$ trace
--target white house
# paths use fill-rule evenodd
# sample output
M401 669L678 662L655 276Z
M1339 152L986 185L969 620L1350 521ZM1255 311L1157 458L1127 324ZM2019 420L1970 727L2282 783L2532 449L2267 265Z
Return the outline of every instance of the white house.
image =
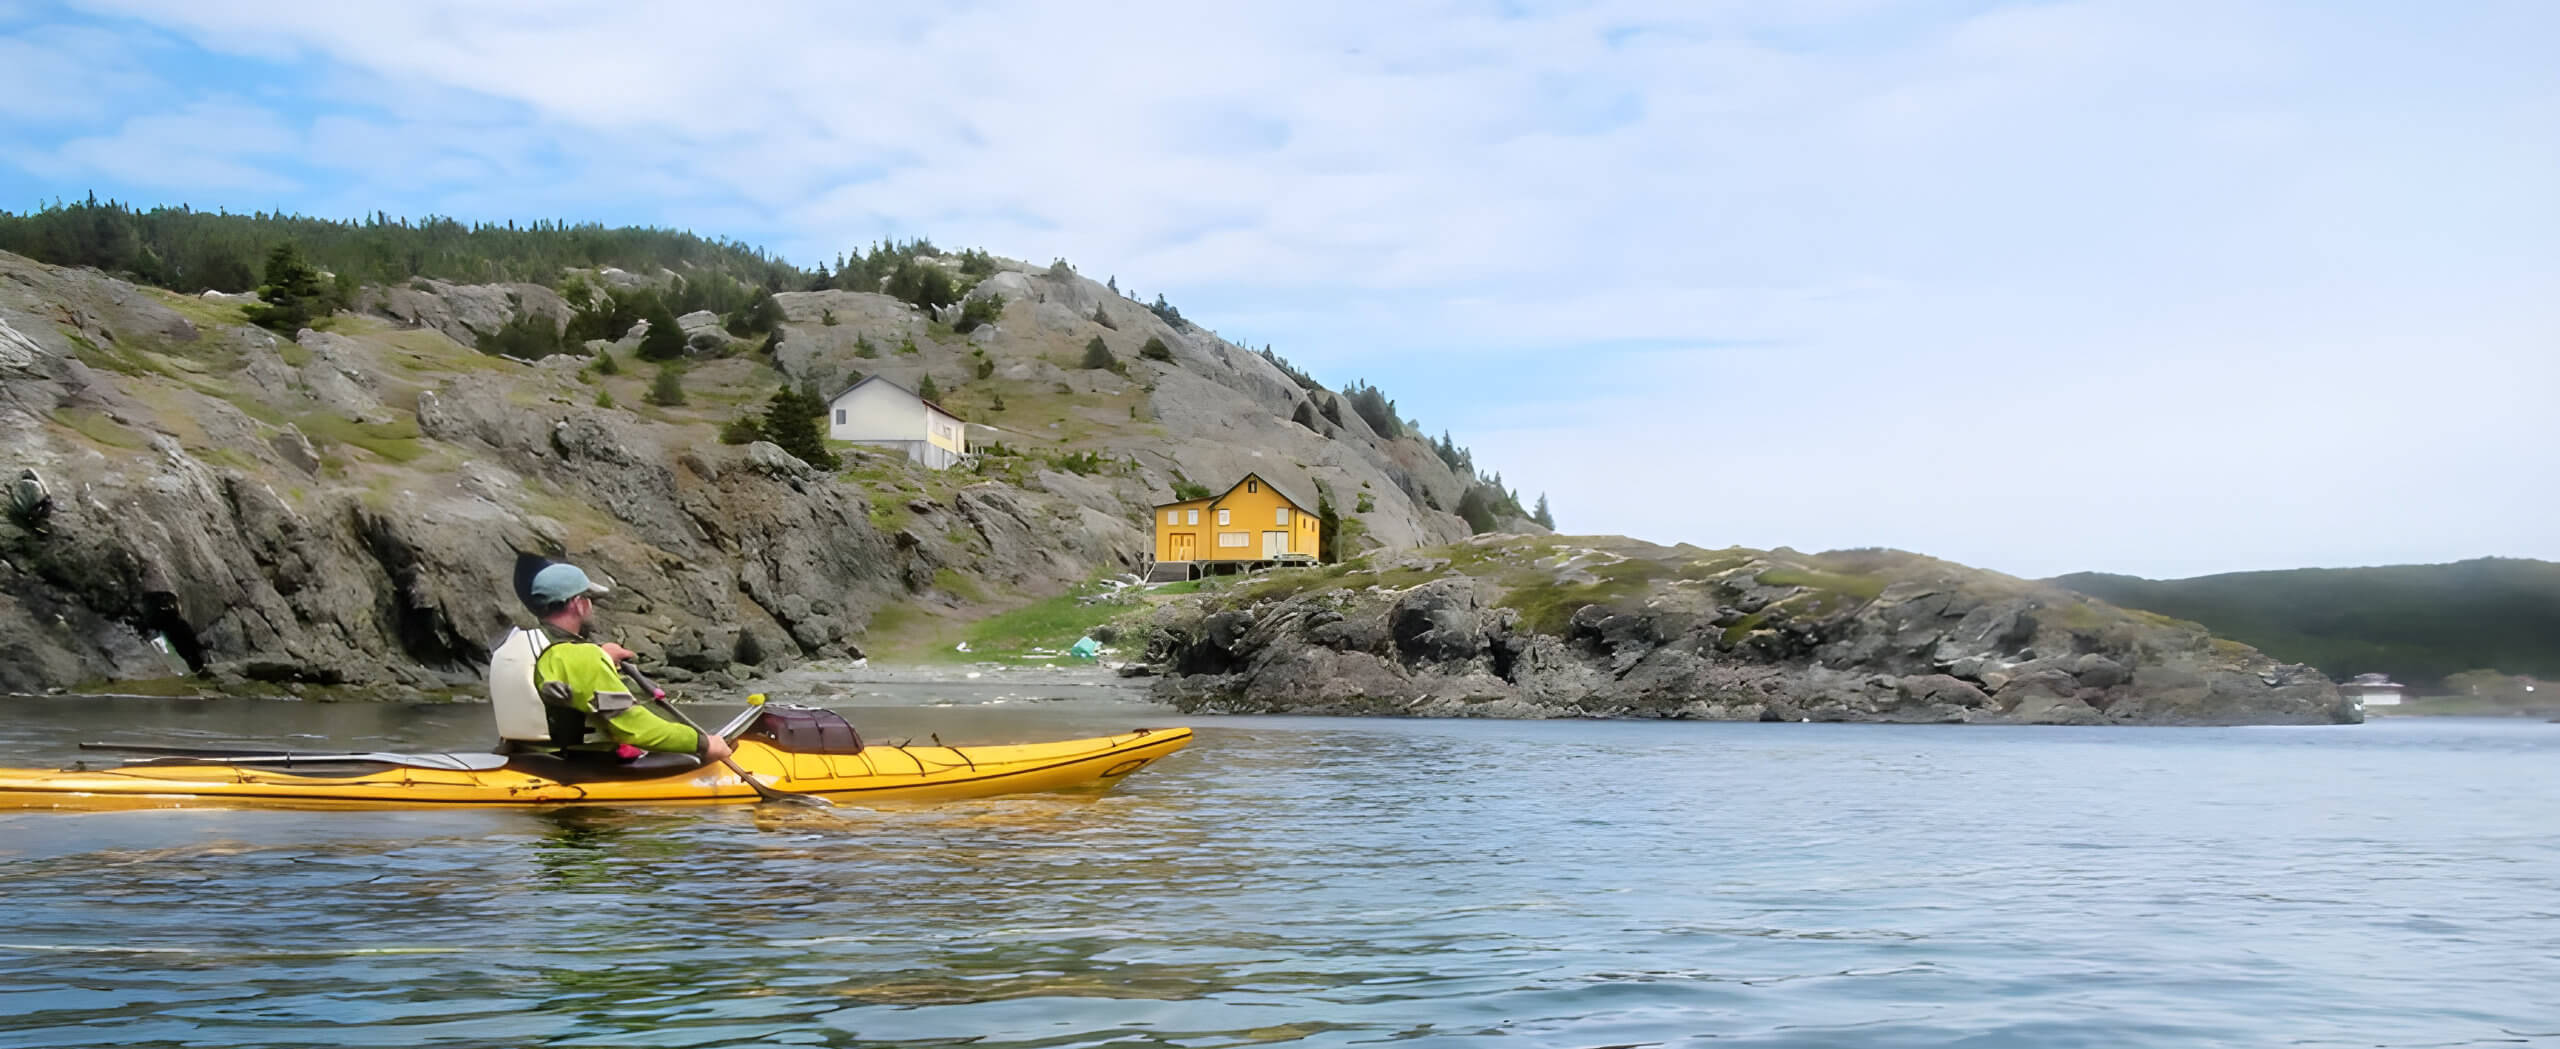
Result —
M829 436L834 439L896 449L929 468L946 469L959 461L967 452L967 424L952 413L905 387L875 375L855 383L829 399Z
M2381 706L2400 705L2403 701L2406 686L2390 681L2387 675L2379 673L2360 674L2351 681L2340 686L2341 693L2347 698L2366 706Z

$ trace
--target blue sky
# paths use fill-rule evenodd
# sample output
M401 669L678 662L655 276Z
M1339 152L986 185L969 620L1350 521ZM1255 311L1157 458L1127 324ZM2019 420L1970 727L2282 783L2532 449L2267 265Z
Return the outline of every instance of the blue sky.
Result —
M202 207L647 223L739 238L807 263L883 236L920 234L1038 262L1061 256L1338 383L1365 377L1532 497L1547 491L1564 528L1720 546L1896 546L2030 576L2089 568L2151 575L2560 553L2560 62L2560 5L2535 2L1733 2L846 5L786 0L732 6L625 0L551 4L0 0L0 207L88 193Z

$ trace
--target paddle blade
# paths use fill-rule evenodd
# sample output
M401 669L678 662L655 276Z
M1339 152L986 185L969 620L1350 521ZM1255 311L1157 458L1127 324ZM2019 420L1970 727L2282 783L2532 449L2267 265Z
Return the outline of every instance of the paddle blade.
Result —
M531 588L535 575L553 563L548 559L534 554L518 552L513 572L513 583L515 595L527 610L539 614Z

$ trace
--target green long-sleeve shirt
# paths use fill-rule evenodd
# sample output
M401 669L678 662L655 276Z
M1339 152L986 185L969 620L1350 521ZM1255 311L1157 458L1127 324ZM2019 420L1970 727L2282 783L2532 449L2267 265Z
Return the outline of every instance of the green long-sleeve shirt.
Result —
M614 743L628 744L652 752L698 753L702 746L701 734L691 727L657 715L639 701L602 648L589 642L556 640L539 655L536 664L537 683L561 682L570 690L569 704L585 718L590 743L600 736Z

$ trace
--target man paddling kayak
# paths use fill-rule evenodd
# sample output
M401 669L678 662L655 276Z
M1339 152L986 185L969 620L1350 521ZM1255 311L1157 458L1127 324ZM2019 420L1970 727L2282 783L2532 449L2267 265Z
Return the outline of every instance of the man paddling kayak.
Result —
M595 597L610 592L573 565L553 562L533 575L525 594L540 618L549 643L535 662L535 676L549 719L552 743L566 756L616 761L619 746L651 752L693 754L709 762L729 757L732 749L723 737L660 717L639 702L617 668L636 654L614 642L592 643L586 636L594 621Z

